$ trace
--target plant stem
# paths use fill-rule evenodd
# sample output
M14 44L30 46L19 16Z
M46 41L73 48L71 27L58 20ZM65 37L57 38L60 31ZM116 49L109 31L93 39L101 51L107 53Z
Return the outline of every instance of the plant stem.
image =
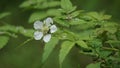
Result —
M113 48L106 47L102 47L102 49L109 50L115 51L119 51L119 49Z

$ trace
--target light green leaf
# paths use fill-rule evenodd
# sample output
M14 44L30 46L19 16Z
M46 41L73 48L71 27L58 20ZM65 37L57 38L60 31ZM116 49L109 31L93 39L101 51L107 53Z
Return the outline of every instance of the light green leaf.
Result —
M31 5L37 3L34 1L27 0L29 1L25 1L21 4L20 5L19 7L23 8L27 8L33 6Z
M69 12L71 12L72 9L72 11L76 9L76 7L73 7L73 6L70 0L61 0L61 7L64 11L68 13Z
M7 43L9 39L9 37L5 36L0 36L0 49L2 49Z
M109 40L105 42L108 43L119 43L120 45L120 41L116 40Z
M35 12L33 13L32 13L29 19L29 23L33 23L34 21L43 19L43 18L47 17L46 13L44 12Z
M56 22L57 23L62 26L69 27L69 22L64 21L59 19L54 19Z
M93 39L92 32L93 34L93 30L88 30L80 32L78 36L79 40L92 40Z
M47 15L52 16L60 16L61 14L60 10L56 9L50 9L47 11Z
M85 42L81 40L75 42L81 47L85 48L89 48Z
M11 14L10 12L3 12L5 13L0 13L0 19L1 19Z
M110 19L112 17L109 15L104 15L104 12L96 13L98 12L90 12L86 14L89 16L90 16L95 19L99 21L106 20Z
M117 26L119 25L114 22L107 22L105 23L104 24L103 30L104 28L104 30L109 32L110 33L115 34L113 33L117 32Z
M107 20L111 18L113 16L109 15L105 15L104 14L103 19Z
M72 12L70 15L73 17L75 17L79 15L80 13L80 11L74 11L76 12Z
M99 62L97 63L92 63L86 66L88 67L85 68L100 68L100 64L102 63Z
M44 52L42 58L42 63L44 63L46 61L50 54L53 50L58 42L59 41L58 38L54 37L49 41L49 42L45 44Z
M27 37L33 37L34 30L32 29L21 29L20 32L21 34Z
M18 31L17 27L16 27L12 25L3 25L5 26L0 26L0 30L3 31L8 31L12 32L17 33Z
M87 22L81 19L76 18L70 21L70 25L78 25L79 26L83 24L87 23Z
M72 7L72 2L71 4L70 0L61 0L61 8L66 9L68 9Z
M51 1L53 2L48 2L48 7L55 7L60 5L60 2L58 1Z
M62 63L65 58L70 51L74 45L75 43L70 41L66 41L62 43L59 56L59 62L61 66L62 64Z

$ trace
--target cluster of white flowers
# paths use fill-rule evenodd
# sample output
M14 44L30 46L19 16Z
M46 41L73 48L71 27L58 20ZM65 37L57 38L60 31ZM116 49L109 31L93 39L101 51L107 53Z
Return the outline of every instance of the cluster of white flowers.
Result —
M48 17L47 19L42 22L40 21L35 21L34 24L34 29L37 31L34 32L34 36L35 40L40 40L43 36L43 41L45 42L49 42L51 38L51 33L53 33L57 31L57 29L56 25L53 24L53 22L52 18Z

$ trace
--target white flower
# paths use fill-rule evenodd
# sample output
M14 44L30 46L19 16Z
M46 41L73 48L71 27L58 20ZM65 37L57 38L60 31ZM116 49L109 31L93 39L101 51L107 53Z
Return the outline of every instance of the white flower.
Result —
M34 25L34 29L37 31L34 32L34 36L35 40L39 40L43 37L44 42L49 42L51 38L51 33L53 33L57 31L57 29L56 25L53 25L53 21L52 18L48 17L45 21L44 19L44 22L39 21L35 21Z

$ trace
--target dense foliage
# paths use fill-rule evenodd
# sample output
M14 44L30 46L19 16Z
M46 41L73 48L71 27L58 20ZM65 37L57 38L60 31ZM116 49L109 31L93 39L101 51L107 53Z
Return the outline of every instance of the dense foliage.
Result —
M112 21L111 19L111 15L104 14L106 13L102 11L100 12L86 12L85 10L81 10L77 9L77 6L73 5L70 0L60 0L62 1L54 0L27 0L18 6L25 11L29 11L33 10L28 19L28 23L32 25L33 25L35 21L39 20L41 21L47 18L47 17L51 17L53 19L54 23L57 27L57 31L53 34L52 33L52 37L48 43L46 43L42 40L39 41L41 41L40 44L44 43L44 52L42 56L42 60L40 66L40 68L43 66L46 61L47 63L47 59L52 52L56 46L60 46L59 59L59 64L60 68L62 68L62 63L63 65L64 60L70 51L73 47L77 47L79 50L79 54L86 55L92 57L93 61L93 62L86 66L86 68L119 68L120 66L120 42L120 27L117 22ZM21 46L27 43L31 43L29 41L35 40L33 35L35 31L33 28L29 29L22 26L16 26L2 22L0 22L1 23L2 23L0 27L0 49L1 49L8 43L10 38L12 37L18 39L20 39L18 37L20 34L27 38L27 40L18 46ZM2 12L4 13L0 13L0 21L4 20L2 19L4 18L12 14L13 13L7 12Z

